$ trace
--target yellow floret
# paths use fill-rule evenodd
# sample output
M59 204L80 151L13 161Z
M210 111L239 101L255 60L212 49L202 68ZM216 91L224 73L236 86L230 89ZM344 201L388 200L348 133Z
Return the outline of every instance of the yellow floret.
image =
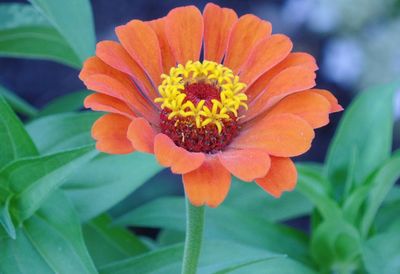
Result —
M155 99L155 103L161 103L161 108L171 110L168 119L172 119L176 116L189 117L193 117L197 128L204 127L210 124L215 124L220 134L223 126L223 120L230 119L230 113L237 117L239 108L243 107L247 110L247 96L243 92L247 85L240 82L238 76L234 75L233 71L221 64L206 60L202 62L189 61L184 65L180 64L176 67L171 68L169 75L161 74L162 82L158 89L159 93L161 97ZM195 105L190 100L183 103L186 97L184 91L185 85L195 83L201 81L214 86L220 90L220 100L213 99L211 109L205 105L205 101L201 100Z

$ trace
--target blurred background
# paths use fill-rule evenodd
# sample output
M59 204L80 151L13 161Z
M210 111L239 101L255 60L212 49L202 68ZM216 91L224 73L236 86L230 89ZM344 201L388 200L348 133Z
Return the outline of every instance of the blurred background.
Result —
M348 0L259 0L247 1L231 0L221 1L212 1L219 5L232 8L240 15L252 13L273 23L273 33L284 33L292 38L296 51L305 51L315 56L320 68L317 82L319 88L330 89L338 98L340 102L345 108L354 96L364 88L393 81L400 76L400 0L353 0L350 5ZM78 70L49 61L8 58L0 58L0 84L13 91L37 107L41 107L56 97L81 89L83 85L78 78ZM145 20L149 20L163 16L171 9L178 6L193 4L202 9L208 1L113 0L92 0L97 40L115 39L114 28L135 18ZM319 129L312 150L299 160L323 161L328 145L341 114L336 114L332 116L333 122L327 127ZM395 147L399 147L400 139L400 128L397 122L395 133ZM398 118L400 115L400 95L396 100ZM0 0L0 3L11 2L23 3L27 1L16 1Z

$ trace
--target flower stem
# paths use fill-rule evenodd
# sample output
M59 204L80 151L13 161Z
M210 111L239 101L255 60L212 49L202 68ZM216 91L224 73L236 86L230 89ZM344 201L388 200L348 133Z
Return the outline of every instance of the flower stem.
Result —
M202 241L202 237L204 225L204 206L199 207L193 206L186 198L186 210L187 214L186 227L186 235L184 251L183 259L182 274L196 274L201 249Z

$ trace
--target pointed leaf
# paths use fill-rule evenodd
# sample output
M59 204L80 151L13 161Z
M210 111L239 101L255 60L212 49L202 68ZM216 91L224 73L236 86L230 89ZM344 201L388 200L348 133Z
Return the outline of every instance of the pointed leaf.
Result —
M86 244L88 247L90 254L94 261L97 267L103 266L114 261L126 259L148 251L148 248L131 232L125 229L111 225L111 218L106 215L102 215L97 218L87 223L83 226L83 231Z
M335 188L335 194L339 198L344 191L346 181L353 156L351 152L356 150L357 156L354 166L354 181L356 185L360 184L386 160L389 158L392 144L394 106L393 99L395 90L399 87L399 83L378 87L361 93L346 111L333 140L330 146L326 162L326 171Z
M102 114L91 112L84 112L82 113L67 113L51 115L36 119L27 125L27 130L41 153L53 153L86 145L93 144L94 140L91 136L91 127L95 120L99 118Z
M7 166L0 171L0 185L6 185L14 195L12 201L11 210L18 220L22 221L30 217L41 205L45 199L61 185L69 174L93 157L97 152L93 150L93 146L88 146L77 149L44 156L39 156L18 160Z
M277 274L316 274L318 273L302 264L296 261L292 260L288 258L277 258L271 260L269 259L247 264L218 272L215 274L247 274L251 273L264 274L268 274L272 273Z
M12 110L8 105L4 98L0 96L0 142L1 146L0 161L0 169L11 162L15 160L23 157L34 156L38 154L37 150L31 139L25 130L21 122Z
M0 24L0 56L34 58L44 59L56 61L74 67L80 67L81 62L67 42L51 24L35 9L30 5L12 3L14 4L0 4L0 17L2 21Z
M153 155L136 152L128 155L110 155L102 154L98 156L84 166L67 179L67 183L63 187L73 202L82 220L88 220L102 213L118 203L152 177L163 169L157 162ZM88 199L88 197L96 197L96 199Z
M93 17L90 2L87 0L71 0L67 1L57 0L29 0L49 21L65 39L74 50L81 62L90 56L94 54L95 44L95 39Z
M13 239L17 238L16 237L16 230L11 218L9 210L9 205L12 197L10 194L6 200L4 204L0 203L0 223L3 227L6 233Z
M206 218L205 237L209 239L228 240L284 254L286 253L293 258L306 262L308 262L308 254L307 239L306 235L296 230L283 225L275 224L251 212L243 211L231 208L223 204L217 208L206 209ZM180 231L185 231L185 210L183 197L167 197L154 200L122 216L116 220L116 224L123 225L169 229Z
M340 218L342 214L339 207L335 201L328 196L325 185L327 185L326 180L321 174L319 170L308 164L303 163L296 165L298 172L298 184L297 189L313 203L319 211L324 218L329 219L336 218Z
M304 195L300 194L297 189L291 192L286 192L278 199L275 198L267 194L260 188L253 184L243 182L236 178L233 178L231 188L228 196L224 202L224 204L232 208L236 208L239 210L245 210L251 212L258 212L259 216L265 217L267 220L278 222L300 217L310 214L312 209L312 205L308 199L306 199Z
M13 110L30 118L34 117L38 112L38 110L27 102L15 94L4 87L0 85L0 96L3 96L7 101L12 108Z
M282 258L282 255L277 255L267 251L249 247L235 243L222 241L206 241L203 245L199 263L198 274L215 273L229 266L242 265L246 263L263 260L273 260L278 258ZM169 273L179 273L181 268L181 262L183 254L183 244L178 244L147 253L141 256L115 263L100 269L100 273L105 274L112 274L117 273L122 274L127 273L139 273L143 274L150 273L156 274Z
M51 274L55 273L66 274L76 273L83 274L93 274L97 272L85 247L78 219L69 200L60 192L57 192L46 201L43 206L34 216L24 223L24 226L18 229L16 241L6 237L0 232L0 272L6 274L30 274L34 273L47 274Z
M363 252L363 259L365 267L370 274L391 274L398 273L400 266L400 235L397 230L389 233L380 234L375 236L367 241L364 245Z
M365 208L365 212L362 218L361 225L361 231L363 236L367 235L379 208L383 202L386 196L396 182L400 177L400 150L398 150L377 172L373 177L369 183L371 185L370 190L367 197Z
M79 110L83 108L83 106L84 98L90 94L91 93L87 90L82 90L74 92L73 92L60 97L52 101L43 108L38 115L40 116L44 116L56 114L66 112L71 112Z

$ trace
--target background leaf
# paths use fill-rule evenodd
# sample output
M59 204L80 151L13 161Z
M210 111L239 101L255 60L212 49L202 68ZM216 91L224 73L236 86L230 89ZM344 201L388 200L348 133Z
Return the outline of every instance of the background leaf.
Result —
M101 154L88 163L69 177L66 184L62 187L67 191L68 196L72 199L82 220L88 220L98 215L107 210L119 202L157 173L163 169L156 161L153 155L136 152L128 155L111 155ZM89 198L96 197L96 199Z
M31 156L34 156L38 154L37 150L31 139L25 130L21 122L12 110L8 105L4 98L0 95L0 142L1 146L0 161L0 169L11 162L19 158Z
M26 128L41 153L52 153L95 143L91 135L91 127L95 120L101 116L101 113L87 112L83 112L81 113L67 113L51 115L37 119L28 124Z
M232 241L275 252L287 254L291 257L304 262L309 262L308 254L307 239L306 235L294 229L281 225L275 224L251 212L231 208L223 204L217 208L206 209L205 239L209 240L214 239ZM116 220L116 224L133 226L158 228L181 231L185 231L185 210L183 197L165 197L150 202L122 216Z
M42 13L67 41L82 62L90 56L94 54L95 46L95 35L94 30L93 17L90 2L87 0L71 0L67 1L59 0L29 0L33 5L39 9Z
M22 159L14 162L0 171L0 185L6 185L10 189L14 196L12 200L11 209L12 213L16 216L19 221L29 218L41 205L43 201L63 183L67 175L94 156L97 152L93 151L93 147L91 146L44 156L40 156Z
M4 229L7 234L13 239L16 239L16 230L11 217L9 209L9 206L12 196L8 196L5 200L5 201L0 204L0 223Z
M357 268L358 258L361 252L361 238L356 228L342 219L331 219L320 224L312 235L311 246L311 253L315 261L321 268L321 272L331 272L336 273L345 270L349 271L350 274Z
M115 261L126 259L148 251L148 248L131 232L120 227L112 226L111 222L111 218L106 215L102 215L90 221L83 226L83 230L85 241L91 256L93 259L97 267L100 267Z
M337 130L334 138L329 148L326 163L326 170L330 180L335 188L335 197L344 191L344 187L348 174L348 170L354 157L350 152L354 152L357 156L354 165L354 180L356 184L360 184L378 167L390 156L392 144L393 124L393 96L398 83L385 86L377 87L362 93L357 97L346 111Z
M296 165L298 172L298 182L297 189L312 202L319 211L324 218L329 219L336 219L341 217L342 213L339 207L335 201L329 197L325 187L326 183L326 179L322 176L320 170L311 165L304 163Z
M241 210L252 212L257 212L258 215L272 221L278 222L300 217L310 214L312 209L312 205L308 199L306 199L304 195L300 194L297 189L291 192L286 192L278 199L275 198L269 195L255 184L251 184L243 182L234 177L229 194L224 202L224 205Z
M255 261L274 259L283 256L261 250L234 243L221 241L206 242L203 245L199 263L198 274L215 273L229 267ZM117 273L121 274L128 273L161 273L179 273L181 268L181 262L183 254L183 245L180 244L153 251L138 257L120 262L115 263L100 269L100 273L105 274L112 274Z
M362 217L361 228L362 235L366 236L375 217L378 210L385 198L387 194L396 182L400 176L400 150L393 155L391 159L384 164L378 171L376 175L372 178L370 183L371 187L367 197L365 208L365 212Z
M57 98L49 103L42 109L38 115L40 116L44 116L62 113L67 112L71 112L79 110L83 108L83 106L84 98L90 94L91 93L87 90L82 90L74 92L73 92Z
M363 250L363 258L364 264L369 274L391 274L398 273L400 266L400 235L397 230L390 233L381 234L374 237L368 240L365 244Z
M264 274L268 274L272 273L277 274L316 274L316 272L309 268L293 260L286 258L277 258L270 260L265 260L257 262L250 264L244 265L235 269L218 272L218 274L226 273L233 274L246 274L251 273Z
M4 87L0 85L0 96L3 96L6 100L13 110L30 118L34 117L38 114L38 110L27 102L15 94Z
M51 60L59 62L77 68L81 66L81 61L66 41L52 25L36 10L30 5L12 3L14 4L0 4L0 18L2 18L2 23L0 23L0 56L13 57L35 58ZM71 22L76 21L71 19Z
M390 226L398 220L400 209L400 186L395 185L388 194L383 205L379 209L374 224L378 231L387 231Z
M86 274L97 273L93 263L85 247L78 219L69 200L60 192L54 194L32 218L25 222L23 227L19 228L17 232L17 239L13 240L5 235L0 229L0 272L6 274L33 274L31 273L50 274L56 273L65 274L78 273Z

